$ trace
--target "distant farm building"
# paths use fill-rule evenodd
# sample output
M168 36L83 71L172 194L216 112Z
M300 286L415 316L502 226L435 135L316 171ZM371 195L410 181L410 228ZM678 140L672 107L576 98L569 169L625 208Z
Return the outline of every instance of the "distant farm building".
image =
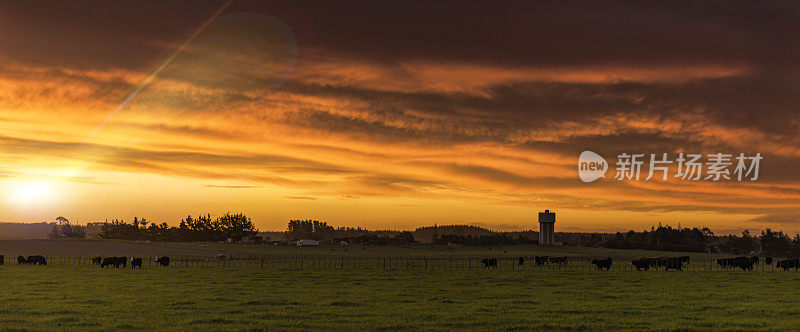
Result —
M554 237L554 233L555 213L548 210L543 211L545 212L540 212L539 215L540 230L539 233L539 244L547 245L551 245L555 244Z
M264 242L264 238L261 236L243 236L241 242L243 244L261 244Z
M320 243L320 241L314 240L305 239L301 239L296 242L296 244L298 247L305 246L318 246Z

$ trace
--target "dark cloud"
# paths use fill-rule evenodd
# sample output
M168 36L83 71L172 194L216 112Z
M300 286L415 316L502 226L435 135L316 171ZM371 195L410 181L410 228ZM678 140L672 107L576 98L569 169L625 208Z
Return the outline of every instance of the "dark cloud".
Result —
M176 2L146 1L126 3L114 3L92 0L88 1L78 1L68 5L58 1L42 1L37 3L19 2L7 2L0 5L0 44L4 50L3 56L30 63L63 66L69 68L121 68L137 70L145 66L162 51L165 46L184 35L190 30L204 22L222 3L217 1Z
M253 12L272 14L295 30L300 46L325 53L386 63L406 59L423 59L520 65L596 65L610 63L631 63L654 64L742 62L773 66L775 60L782 64L793 63L798 36L792 32L797 28L799 5L791 1L774 1L757 3L720 1L659 1L655 2L613 1L600 3L588 1L547 2L541 1L499 1L490 6L478 1L355 1L333 2L315 0L284 3L273 1L235 1L224 13ZM133 67L145 63L160 51L161 44L176 40L203 22L221 5L223 1L139 1L132 3L97 1L78 1L67 4L57 1L5 2L0 9L4 38L0 41L9 55L52 60L63 58L85 64L109 64ZM44 37L52 42L38 43Z
M372 2L354 1L333 3L314 1L300 1L292 4L315 24L315 47L344 53L351 57L365 57L383 62L412 58L423 58L447 61L487 62L526 65L533 63L546 65L624 63L668 64L673 63L713 63L733 61L759 61L765 48L772 55L786 54L786 46L777 39L759 39L758 36L772 33L796 41L797 36L787 32L796 25L798 5L789 1L730 6L723 1L697 3L668 1L652 2L615 1L599 3L587 1L546 2L542 1L500 1L489 6L481 2L448 1L426 2Z

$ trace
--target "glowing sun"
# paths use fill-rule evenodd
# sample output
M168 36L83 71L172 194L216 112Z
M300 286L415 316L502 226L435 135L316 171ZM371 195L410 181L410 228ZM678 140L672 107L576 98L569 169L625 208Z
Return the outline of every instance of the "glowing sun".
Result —
M45 203L51 200L54 196L53 191L54 189L52 183L41 181L26 181L24 182L19 182L12 187L9 193L9 201L18 204L27 205L41 203Z

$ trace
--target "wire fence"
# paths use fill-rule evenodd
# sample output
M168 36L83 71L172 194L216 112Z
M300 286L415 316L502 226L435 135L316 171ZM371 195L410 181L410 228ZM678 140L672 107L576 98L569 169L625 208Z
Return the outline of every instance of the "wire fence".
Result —
M442 257L397 255L362 256L352 255L268 255L247 254L228 256L170 255L170 267L183 267L210 268L214 267L237 268L286 269L335 270L355 269L360 270L474 270L547 271L597 271L598 267L591 263L591 259L605 259L596 257L567 257L565 262L536 264L536 260L533 256L523 257L520 263L520 257L474 257L464 256ZM682 265L681 271L742 271L737 267L724 267L716 263L716 258L709 260L692 260ZM45 256L48 265L65 266L88 266L93 265L92 259L96 256ZM610 270L619 271L639 271L631 263L630 259L612 259ZM130 262L131 258L142 258L143 267L157 267L156 256L128 256L127 268L131 267ZM756 271L765 271L782 270L774 264L767 265L762 262L752 267ZM664 271L665 267L651 266L646 271ZM485 265L482 259L496 259L496 264ZM7 257L5 264L16 264Z

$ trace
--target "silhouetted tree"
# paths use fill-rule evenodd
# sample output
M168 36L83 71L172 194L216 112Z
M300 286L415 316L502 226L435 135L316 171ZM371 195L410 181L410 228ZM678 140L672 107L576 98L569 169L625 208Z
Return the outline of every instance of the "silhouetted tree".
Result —
M761 251L764 255L780 257L792 256L792 242L788 236L781 231L775 232L768 228L763 231L760 239Z
M290 240L307 239L326 240L330 240L335 237L336 229L325 222L321 222L316 220L289 220L287 227L287 236Z
M78 225L71 225L68 219L62 216L60 216L55 219L56 223L48 234L48 237L52 239L63 238L85 238L85 227Z
M221 229L225 236L239 240L243 237L253 235L257 233L257 230L252 222L252 220L241 213L237 214L226 213L226 214L218 218L215 222Z

